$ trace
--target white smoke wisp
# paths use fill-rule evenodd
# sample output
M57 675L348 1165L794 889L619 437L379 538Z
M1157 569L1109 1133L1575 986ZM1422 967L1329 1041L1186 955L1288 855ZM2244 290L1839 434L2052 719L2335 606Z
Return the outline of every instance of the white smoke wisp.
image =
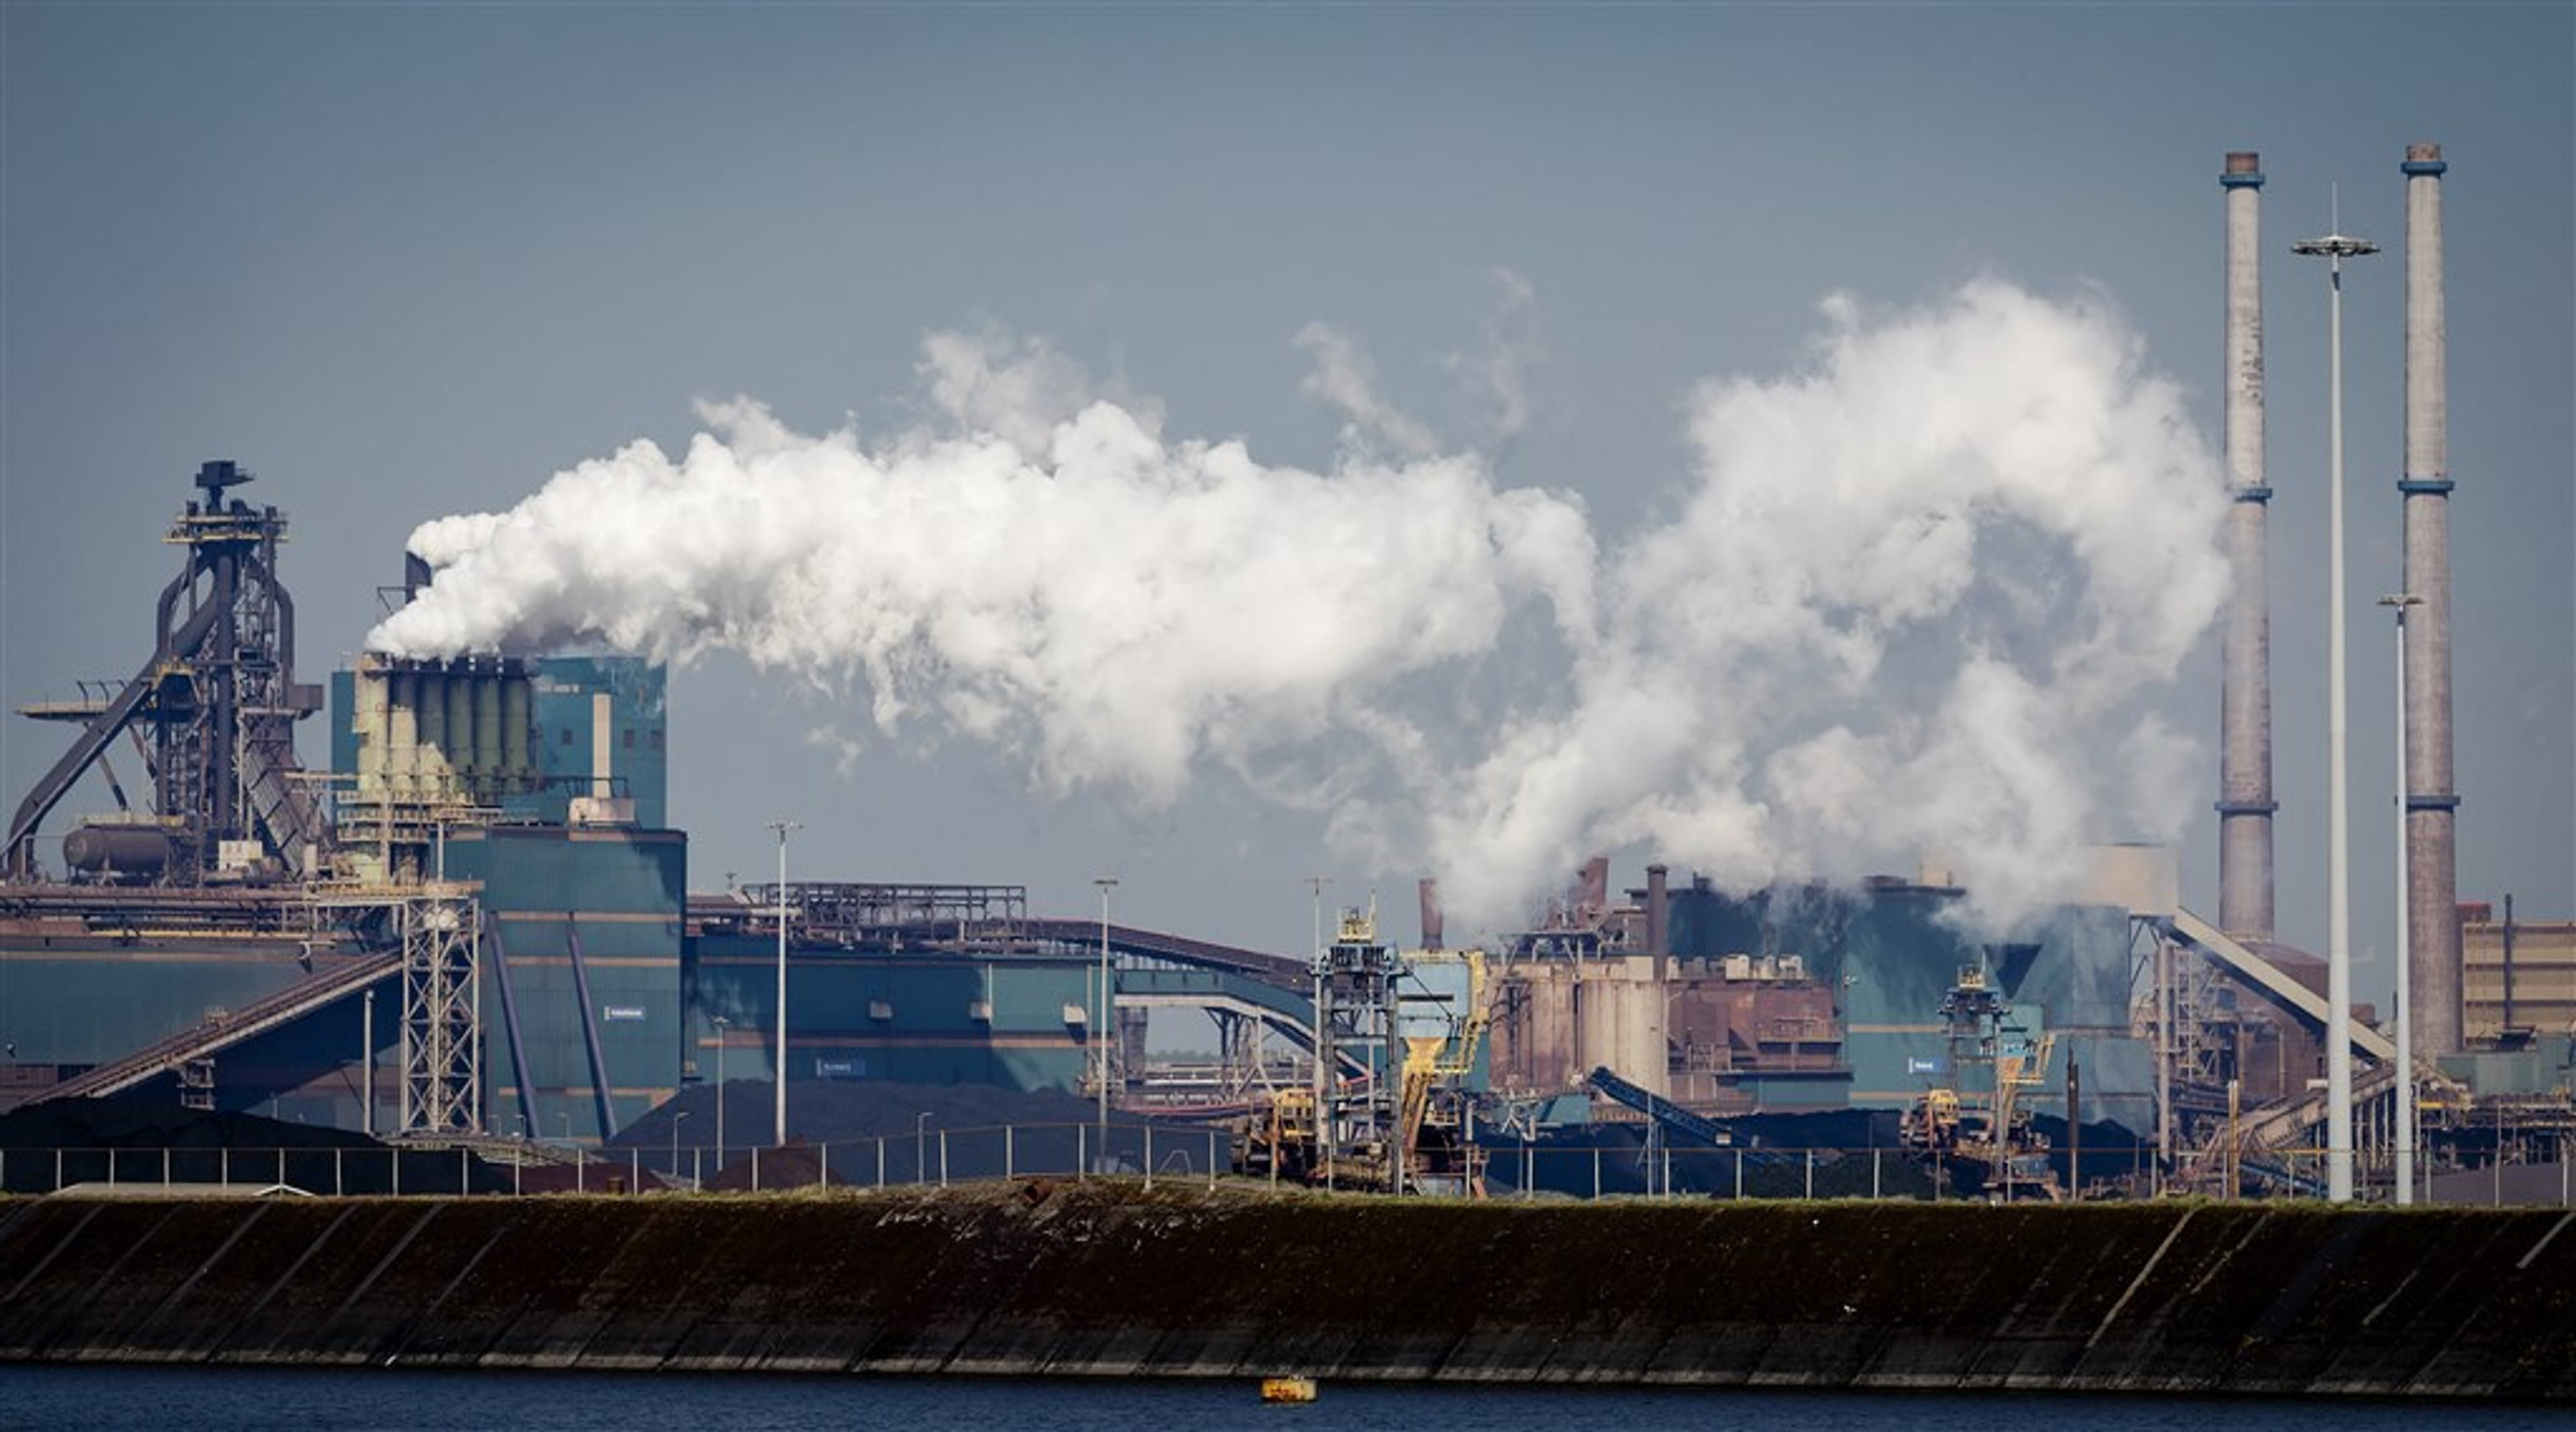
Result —
M1303 382L1303 390L1341 410L1347 420L1341 436L1345 449L1364 450L1381 444L1407 456L1428 456L1440 446L1437 439L1427 427L1378 396L1373 365L1357 338L1330 325L1315 321L1302 328L1294 341L1314 355L1316 366Z
M1474 412L1479 449L1500 455L1507 453L1531 422L1533 404L1531 371L1545 354L1537 333L1535 289L1526 277L1508 267L1494 267L1487 274L1500 293L1496 307L1479 323L1480 346L1475 350L1451 352L1442 364L1463 390Z
M1490 648L1508 613L1536 598L1563 603L1567 621L1585 621L1594 561L1587 522L1572 499L1532 490L1497 491L1477 460L1449 456L1389 464L1354 456L1330 474L1261 466L1239 443L1167 442L1135 411L1085 399L1054 354L934 334L922 373L958 430L863 445L854 431L803 437L748 400L702 409L709 426L676 460L644 442L562 473L509 512L444 519L417 529L410 546L436 569L432 585L369 636L370 648L410 657L597 644L675 661L720 647L835 688L862 682L882 733L916 722L1025 753L1041 790L1102 789L1149 808L1176 800L1202 757L1232 763L1370 722L1369 706L1405 675Z
M407 656L597 644L676 660L721 647L833 688L863 687L876 727L982 740L1025 756L1040 791L1102 790L1150 809L1178 800L1201 764L1231 768L1264 795L1326 811L1340 852L1380 869L1430 867L1459 926L1511 927L1589 853L1642 844L1731 888L1904 869L1935 853L1964 877L1982 915L2009 919L2071 890L2081 845L2110 838L2171 838L2188 812L2190 747L2150 706L2215 615L2226 588L2219 467L2171 383L2141 368L2137 339L2102 300L2054 301L1984 280L1921 309L1873 314L1838 296L1803 371L1702 383L1685 403L1698 469L1666 522L1603 551L1576 497L1496 484L1485 460L1433 454L1431 434L1374 397L1364 353L1333 329L1309 328L1317 391L1351 415L1341 458L1329 473L1261 465L1242 443L1166 439L1151 411L1094 398L1077 368L1043 345L933 334L920 372L949 428L863 443L854 431L799 436L748 400L705 409L710 428L675 459L644 442L568 471L510 511L432 521L411 542L437 576L368 643ZM1564 667L1474 707L1430 676L1470 668L1531 629L1548 632Z
M2073 888L2082 845L2119 834L2171 839L2189 810L2187 785L2124 778L2124 760L2171 772L2178 738L2142 701L2171 679L2222 603L2229 576L2217 540L2224 500L2216 462L2171 383L2140 371L2136 340L2102 301L2049 302L1997 281L1976 281L1935 307L1866 320L1854 301L1833 297L1813 368L1786 378L1702 384L1687 404L1700 478L1676 520L1614 551L1602 580L1601 642L1578 659L1566 708L1517 722L1428 815L1450 909L1474 916L1550 887L1588 851L1638 842L1738 890L1782 878L1852 879L1939 852L1967 881L1979 915L2008 920Z

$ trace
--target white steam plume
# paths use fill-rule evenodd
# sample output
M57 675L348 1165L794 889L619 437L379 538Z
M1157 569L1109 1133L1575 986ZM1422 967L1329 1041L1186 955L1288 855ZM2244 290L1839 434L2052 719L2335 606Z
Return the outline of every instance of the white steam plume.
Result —
M2173 734L2135 704L2171 676L2223 600L2228 575L2215 540L2224 505L2215 465L2171 383L2138 372L2135 341L2100 302L2053 303L1989 280L1934 308L1867 323L1851 299L1831 298L1815 367L1782 380L1709 382L1688 403L1700 479L1677 520L1628 544L1603 573L1602 642L1577 657L1570 707L1514 725L1430 817L1444 864L1452 907L1479 908L1549 884L1589 849L1637 841L1738 888L1782 877L1854 877L1936 851L1952 861L1989 913L2006 916L2069 888L2080 844L2120 833L2170 838L2188 811L2187 786L2143 787L2119 774L2129 756L2170 769Z
M1473 458L1433 458L1392 466L1354 457L1330 475L1258 465L1239 443L1166 442L1128 408L1075 398L1053 355L1034 348L1012 356L945 333L931 338L924 377L963 432L863 445L852 431L800 437L748 400L701 409L710 426L677 461L645 442L564 472L510 512L443 519L418 528L409 545L437 569L433 585L369 636L371 648L410 656L593 643L679 661L716 646L831 683L863 679L882 731L919 719L1026 751L1045 790L1104 787L1150 806L1174 800L1202 755L1233 761L1328 734L1405 674L1489 649L1513 607L1543 597L1585 621L1593 563L1589 529L1572 499L1535 491L1497 491ZM1079 409L1050 425L1031 405Z
M863 444L853 431L801 437L746 400L704 410L711 427L676 461L644 442L563 473L511 511L433 521L413 536L436 581L369 637L372 648L420 656L593 642L678 660L716 646L828 683L863 682L881 731L912 722L1024 752L1041 790L1106 789L1148 806L1177 799L1196 764L1213 759L1281 798L1330 809L1334 835L1389 868L1428 863L1461 923L1509 924L1589 851L1638 843L1737 888L1780 877L1853 877L1938 852L1997 915L2065 891L2078 845L2112 835L2171 836L2186 812L2188 744L2143 708L2212 619L2225 590L2218 469L2170 383L2139 371L2135 339L2101 301L2054 302L1984 280L1927 309L1873 316L1839 296L1805 372L1703 384L1686 405L1699 470L1674 519L1600 556L1580 502L1559 492L1498 488L1480 459L1429 455L1431 436L1370 393L1365 355L1332 329L1301 334L1320 364L1308 387L1351 415L1343 459L1330 474L1262 466L1241 444L1165 440L1153 415L1090 397L1078 369L1041 345L932 334L922 377L952 428ZM1535 628L1564 653L1562 674L1495 711L1465 707L1438 680Z

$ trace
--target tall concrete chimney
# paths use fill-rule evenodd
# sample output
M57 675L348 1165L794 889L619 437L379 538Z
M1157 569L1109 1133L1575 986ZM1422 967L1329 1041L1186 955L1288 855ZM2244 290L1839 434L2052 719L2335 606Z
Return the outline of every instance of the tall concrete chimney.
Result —
M2404 508L2404 591L2421 603L2409 620L2404 714L2408 784L2405 800L2409 870L2408 909L2414 1054L2424 1059L2459 1050L2463 1041L2462 954L2457 912L2456 827L2452 724L2450 564L2448 558L2448 504L2445 311L2442 270L2441 179L2446 169L2438 143L2409 144L2401 169L2406 178L2406 363L2404 472L2398 485Z
M1659 971L1662 961L1672 953L1670 947L1670 912L1668 868L1660 862L1647 866L1646 933L1647 952L1657 958Z
M2267 505L2272 491L2265 483L2264 404L2259 195L2263 180L2256 152L2227 153L2221 178L2226 215L2225 448L2231 498L2225 541L2235 577L2223 645L2221 793L2216 808L2220 818L2220 925L2239 938L2267 940L2274 935L2274 800L2272 776L2272 722L2268 651Z

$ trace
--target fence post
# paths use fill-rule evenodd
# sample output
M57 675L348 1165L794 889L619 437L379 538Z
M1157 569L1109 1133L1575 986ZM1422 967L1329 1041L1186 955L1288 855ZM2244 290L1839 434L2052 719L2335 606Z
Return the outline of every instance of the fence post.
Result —
M1744 1151L1740 1145L1734 1151L1733 1200L1740 1201L1743 1197Z
M470 1195L470 1151L461 1144L457 1150L459 1158L459 1197Z
M345 1192L344 1157L345 1150L336 1146L333 1151L334 1155L334 1196L342 1196Z
M1534 1175L1534 1145L1525 1140L1524 1149L1524 1174L1522 1182L1522 1195L1525 1200L1533 1197Z
M885 1136L880 1136L878 1140L876 1185L880 1191L886 1186L887 1156L887 1141Z
M1872 1190L1871 1197L1875 1200L1882 1197L1881 1186L1881 1151L1873 1147L1871 1151L1872 1179Z
M1217 1186L1216 1145L1216 1132L1212 1127L1208 1132L1208 1146L1207 1151L1209 1188L1212 1192Z
M1015 1177L1015 1161L1014 1132L1012 1126L1005 1124L1004 1129L1005 1157L1005 1180Z
M391 1188L393 1196L401 1196L401 1181L400 1148L388 1149L391 1168Z
M818 1189L829 1189L829 1146L826 1142L818 1145Z
M1144 1176L1143 1189L1150 1192L1152 1188L1154 1165L1151 1137L1152 1132L1150 1122L1144 1126L1143 1149Z
M1601 1196L1601 1166L1602 1150L1596 1146L1592 1151L1592 1197L1596 1202Z
M943 1127L939 1144L940 1187L944 1189L948 1187L948 1131Z
M760 1174L759 1163L760 1147L755 1145L751 1151L751 1191L756 1193L760 1191Z
M1805 1198L1811 1202L1814 1198L1814 1150L1810 1148L1805 1151Z
M1078 1182L1087 1178L1089 1160L1087 1150L1087 1125L1077 1124L1077 1163L1076 1176Z
M230 1181L229 1165L230 1161L230 1148L228 1144L219 1150L219 1181L221 1185L228 1186ZM57 1181L58 1187L60 1182L60 1170L58 1161Z

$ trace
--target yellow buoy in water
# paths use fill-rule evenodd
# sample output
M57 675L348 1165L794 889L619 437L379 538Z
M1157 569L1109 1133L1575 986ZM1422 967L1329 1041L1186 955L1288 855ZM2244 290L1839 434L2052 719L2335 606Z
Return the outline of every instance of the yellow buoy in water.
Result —
M1261 1384L1261 1399L1266 1404L1303 1404L1315 1401L1317 1394L1316 1383L1312 1377L1291 1375L1266 1377Z

